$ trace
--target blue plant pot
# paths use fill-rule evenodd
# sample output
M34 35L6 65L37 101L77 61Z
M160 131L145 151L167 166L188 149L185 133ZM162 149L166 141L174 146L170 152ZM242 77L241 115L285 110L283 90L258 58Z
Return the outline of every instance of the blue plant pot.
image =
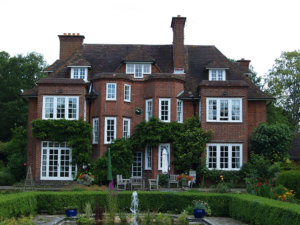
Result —
M73 216L71 217L73 217L77 215L77 210L75 209L67 209L69 210L65 210L65 214L69 217Z
M205 215L205 210L203 209L194 209L194 217L197 218L203 218Z

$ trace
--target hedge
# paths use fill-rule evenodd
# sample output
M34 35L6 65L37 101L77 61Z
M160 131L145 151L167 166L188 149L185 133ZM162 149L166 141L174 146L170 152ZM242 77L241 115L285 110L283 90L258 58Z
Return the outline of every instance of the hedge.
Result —
M179 213L183 211L194 200L200 199L202 200L206 199L210 205L212 210L212 216L228 217L229 216L253 224L279 225L284 224L289 225L300 224L300 205L277 201L261 197L244 194L228 194L206 193L189 193L157 192L138 192L139 206L139 211L154 210L159 210L160 212ZM44 192L13 194L5 196L0 201L0 216L5 218L13 216L18 216L31 213L35 210L42 211L46 211L49 213L59 213L63 211L64 207L75 205L82 209L86 202L94 202L99 197L101 205L105 207L107 192L95 192ZM130 207L132 191L126 191L124 192L119 192L118 197L119 203L121 207Z
M3 218L18 217L22 215L29 215L34 213L37 209L37 202L36 195L33 193L16 193L18 194L1 195L0 198L0 218L3 217Z
M281 172L277 178L276 186L277 185L282 185L287 188L287 189L292 190L297 193L296 194L295 197L299 199L300 197L300 171L284 171L286 172Z

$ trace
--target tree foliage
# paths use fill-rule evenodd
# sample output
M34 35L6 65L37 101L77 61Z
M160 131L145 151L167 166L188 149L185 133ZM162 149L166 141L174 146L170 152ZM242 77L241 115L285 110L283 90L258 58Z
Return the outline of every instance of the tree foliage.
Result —
M213 131L211 130L206 131L201 129L198 117L193 117L186 120L183 124L180 134L175 138L172 146L174 150L174 158L173 162L177 170L182 170L186 173L192 168L193 164L199 164L201 160L201 153L205 148L207 143L213 136Z
M267 105L267 123L270 124L277 124L275 123L285 124L289 126L292 130L292 126L293 126L291 122L292 119L290 115L284 110L282 106L277 106L272 102L271 104Z
M281 161L285 158L288 158L288 152L291 148L291 144L295 137L294 132L290 131L289 127L284 124L271 124L261 123L258 128L254 128L250 138L250 150L257 154L265 157L266 159L274 161Z
M277 104L283 107L286 112L291 115L292 120L290 121L295 130L299 130L299 122L300 117L299 113L300 107L300 85L299 87L300 79L300 51L285 52L282 52L280 58L276 59L272 69L269 72L267 79L268 92L270 92L273 96L277 98Z
M262 81L262 77L258 76L257 72L255 71L253 66L251 65L250 64L249 69L252 73L249 77L250 80L260 89L264 88L263 87Z
M67 145L72 147L72 164L78 164L79 166L86 165L90 162L91 151L92 145L91 147L90 141L92 138L92 128L90 124L86 122L81 119L77 120L68 120L64 119L56 120L46 120L38 119L31 122L32 128L32 134L39 139L49 138L50 141L54 141L63 142L67 141Z
M0 54L0 120L1 127L0 132L0 141L9 141L12 136L11 128L13 128L15 123L19 126L27 127L28 109L28 103L24 101L20 95L23 92L31 89L36 86L36 81L42 77L45 77L43 70L46 66L46 63L42 55L34 52L29 53L25 56L20 54L16 56L12 57L6 52L2 51Z

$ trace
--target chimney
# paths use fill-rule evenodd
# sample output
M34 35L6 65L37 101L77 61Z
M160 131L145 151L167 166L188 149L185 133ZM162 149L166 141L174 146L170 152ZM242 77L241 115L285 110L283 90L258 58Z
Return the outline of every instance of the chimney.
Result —
M249 69L249 65L251 61L252 60L245 60L243 57L241 60L237 60L237 62L238 62L247 69Z
M76 36L74 32L72 36L71 33L65 33L62 35L58 35L58 36L60 40L60 59L63 60L67 59L70 56L78 49L82 46L83 40L86 38L78 33L77 34Z
M173 55L174 69L174 73L184 73L184 29L186 18L187 17L181 17L179 14L177 17L173 17L172 19L171 28L173 28Z

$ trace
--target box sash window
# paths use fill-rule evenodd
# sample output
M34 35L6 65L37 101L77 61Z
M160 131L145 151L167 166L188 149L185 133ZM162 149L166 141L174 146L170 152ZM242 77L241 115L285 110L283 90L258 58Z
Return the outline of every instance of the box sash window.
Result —
M148 146L148 144L145 148L145 170L152 170L152 146Z
M150 121L149 120L153 115L153 100L151 99L147 100L146 101L146 108L145 112L146 110L146 115L145 117L146 121Z
M131 86L127 84L125 84L124 87L124 101L129 102L131 101Z
M177 100L177 121L178 123L182 123L183 121L183 101L181 100Z
M130 119L123 118L123 138L125 138L125 139L129 137L130 137Z
M113 117L106 117L105 120L105 127L104 138L104 142L105 144L109 144L114 140L116 139L117 125L117 118Z
M169 99L159 99L159 119L164 122L170 122L171 118L170 119L171 115L171 100Z
M93 144L98 144L99 132L99 118L94 118L93 121Z
M106 100L116 100L117 92L117 84L115 83L107 83L106 86Z
M213 170L211 169L224 170L239 170L242 165L242 144L207 144L207 163L208 169Z

